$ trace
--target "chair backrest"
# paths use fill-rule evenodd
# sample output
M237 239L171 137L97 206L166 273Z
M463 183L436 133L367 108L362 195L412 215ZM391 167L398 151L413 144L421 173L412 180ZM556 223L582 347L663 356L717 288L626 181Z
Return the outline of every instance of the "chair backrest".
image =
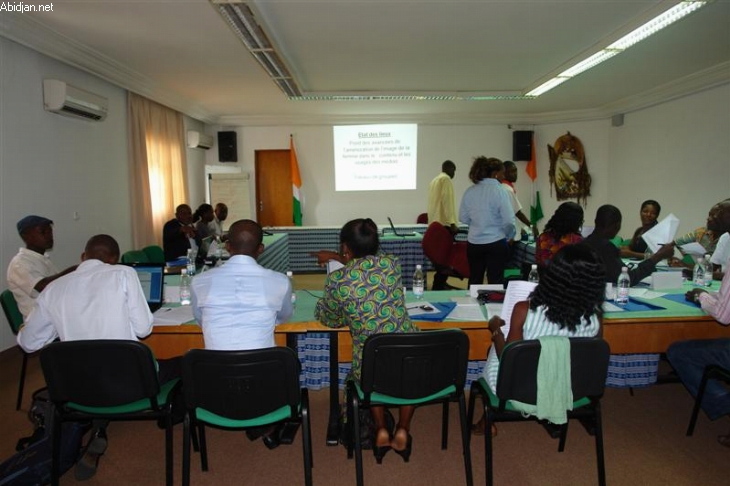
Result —
M226 351L195 349L188 351L183 358L183 388L187 408L202 408L217 415L234 420L247 420L256 418L286 406L290 407L292 417L297 416L301 395L299 381L300 363L294 350L284 347L275 347L256 350L236 351Z
M416 224L428 224L428 213L422 213L417 216Z
M124 253L121 258L121 262L126 264L137 263L149 263L150 261L146 253L142 250L131 250Z
M165 264L164 250L160 246L156 245L151 245L146 247L142 250L146 255L150 263L160 263Z
M437 393L452 385L461 393L465 385L468 361L469 343L468 337L460 328L412 333L387 333L370 336L364 345L362 365L361 388L366 395L375 392L403 399L423 398Z
M6 289L0 295L0 304L1 304L7 320L14 335L16 336L23 321L23 317L18 308L17 303L11 291Z
M73 402L75 404L91 407L109 407L131 403L141 399L150 398L153 408L157 406L155 398L159 392L156 365L152 352L147 346L137 341L117 340L85 340L77 341L54 342L42 349L40 353L40 360L51 400L55 403Z
M524 340L511 343L505 347L501 356L497 386L497 397L501 400L516 400L524 403L535 404L537 395L537 370L541 349L540 340ZM571 378L574 401L587 396L597 398L603 395L606 380L610 351L607 341L600 338L570 338L571 350Z
M448 229L438 222L432 222L428 227L423 237L422 244L423 251L427 258L432 261L435 266L448 266L449 255L454 244L453 237Z

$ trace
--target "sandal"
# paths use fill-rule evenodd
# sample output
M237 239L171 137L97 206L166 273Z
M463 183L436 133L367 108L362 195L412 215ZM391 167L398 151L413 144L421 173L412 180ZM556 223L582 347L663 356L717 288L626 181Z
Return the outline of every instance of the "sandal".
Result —
M483 416L479 421L471 426L471 431L473 435L480 436L484 434L485 424L485 420ZM498 432L495 424L493 423L491 426L491 436L496 437Z
M721 435L717 437L717 440L719 444L724 446L726 447L730 447L730 434L726 434L728 435Z

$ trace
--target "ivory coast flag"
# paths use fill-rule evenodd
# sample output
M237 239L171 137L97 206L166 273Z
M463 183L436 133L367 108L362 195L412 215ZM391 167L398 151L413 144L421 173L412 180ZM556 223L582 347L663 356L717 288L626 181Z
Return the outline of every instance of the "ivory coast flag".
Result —
M302 226L302 214L301 191L301 179L297 156L293 140L293 135L290 135L290 159L292 183L293 201L293 222L295 226Z
M533 226L541 219L544 217L541 206L539 191L536 190L537 185L536 181L537 175L536 151L535 146L534 132L532 133L531 150L531 158L526 167L526 172L532 181L532 192L530 210L530 221Z

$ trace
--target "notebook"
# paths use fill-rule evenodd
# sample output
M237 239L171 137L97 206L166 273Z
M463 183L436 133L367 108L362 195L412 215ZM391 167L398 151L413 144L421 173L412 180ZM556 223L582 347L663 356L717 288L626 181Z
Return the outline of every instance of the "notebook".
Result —
M154 312L162 306L163 300L164 268L164 264L142 263L135 263L133 264L126 264L136 271L149 307L150 311Z
M403 233L399 233L396 229L390 217L387 217L388 220L392 231L395 236L403 237L416 235L415 234L414 232Z

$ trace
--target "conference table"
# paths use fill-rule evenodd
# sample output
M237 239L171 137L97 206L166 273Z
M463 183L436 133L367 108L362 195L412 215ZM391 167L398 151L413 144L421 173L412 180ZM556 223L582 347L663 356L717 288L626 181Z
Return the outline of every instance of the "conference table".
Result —
M632 297L637 303L650 302L651 309L616 312L608 312L604 315L603 336L610 346L612 354L639 353L664 353L672 343L680 340L725 337L730 337L730 326L721 326L697 306L680 299L684 292L693 287L686 283L684 288L669 290L665 296L647 300L640 297ZM330 420L327 433L327 444L336 444L339 412L339 391L342 377L346 375L348 367L340 363L351 363L352 343L348 328L331 329L314 320L314 307L322 292L298 291L295 314L290 321L276 327L275 336L277 345L286 345L300 351L300 356L308 351L301 341L312 335L315 343L310 346L321 367L327 370L329 376L328 385L330 393ZM151 334L145 341L159 359L164 359L183 355L187 350L204 346L201 329L195 322L181 325L155 325ZM465 331L470 341L470 376L478 375L491 343L491 337L486 319L478 321L449 321L437 322L417 321L420 330L431 330L447 328L459 328ZM445 302L452 298L465 296L465 290L453 291L427 291L423 299L428 302ZM408 291L407 302L416 301ZM713 282L714 290L719 286L719 282Z

